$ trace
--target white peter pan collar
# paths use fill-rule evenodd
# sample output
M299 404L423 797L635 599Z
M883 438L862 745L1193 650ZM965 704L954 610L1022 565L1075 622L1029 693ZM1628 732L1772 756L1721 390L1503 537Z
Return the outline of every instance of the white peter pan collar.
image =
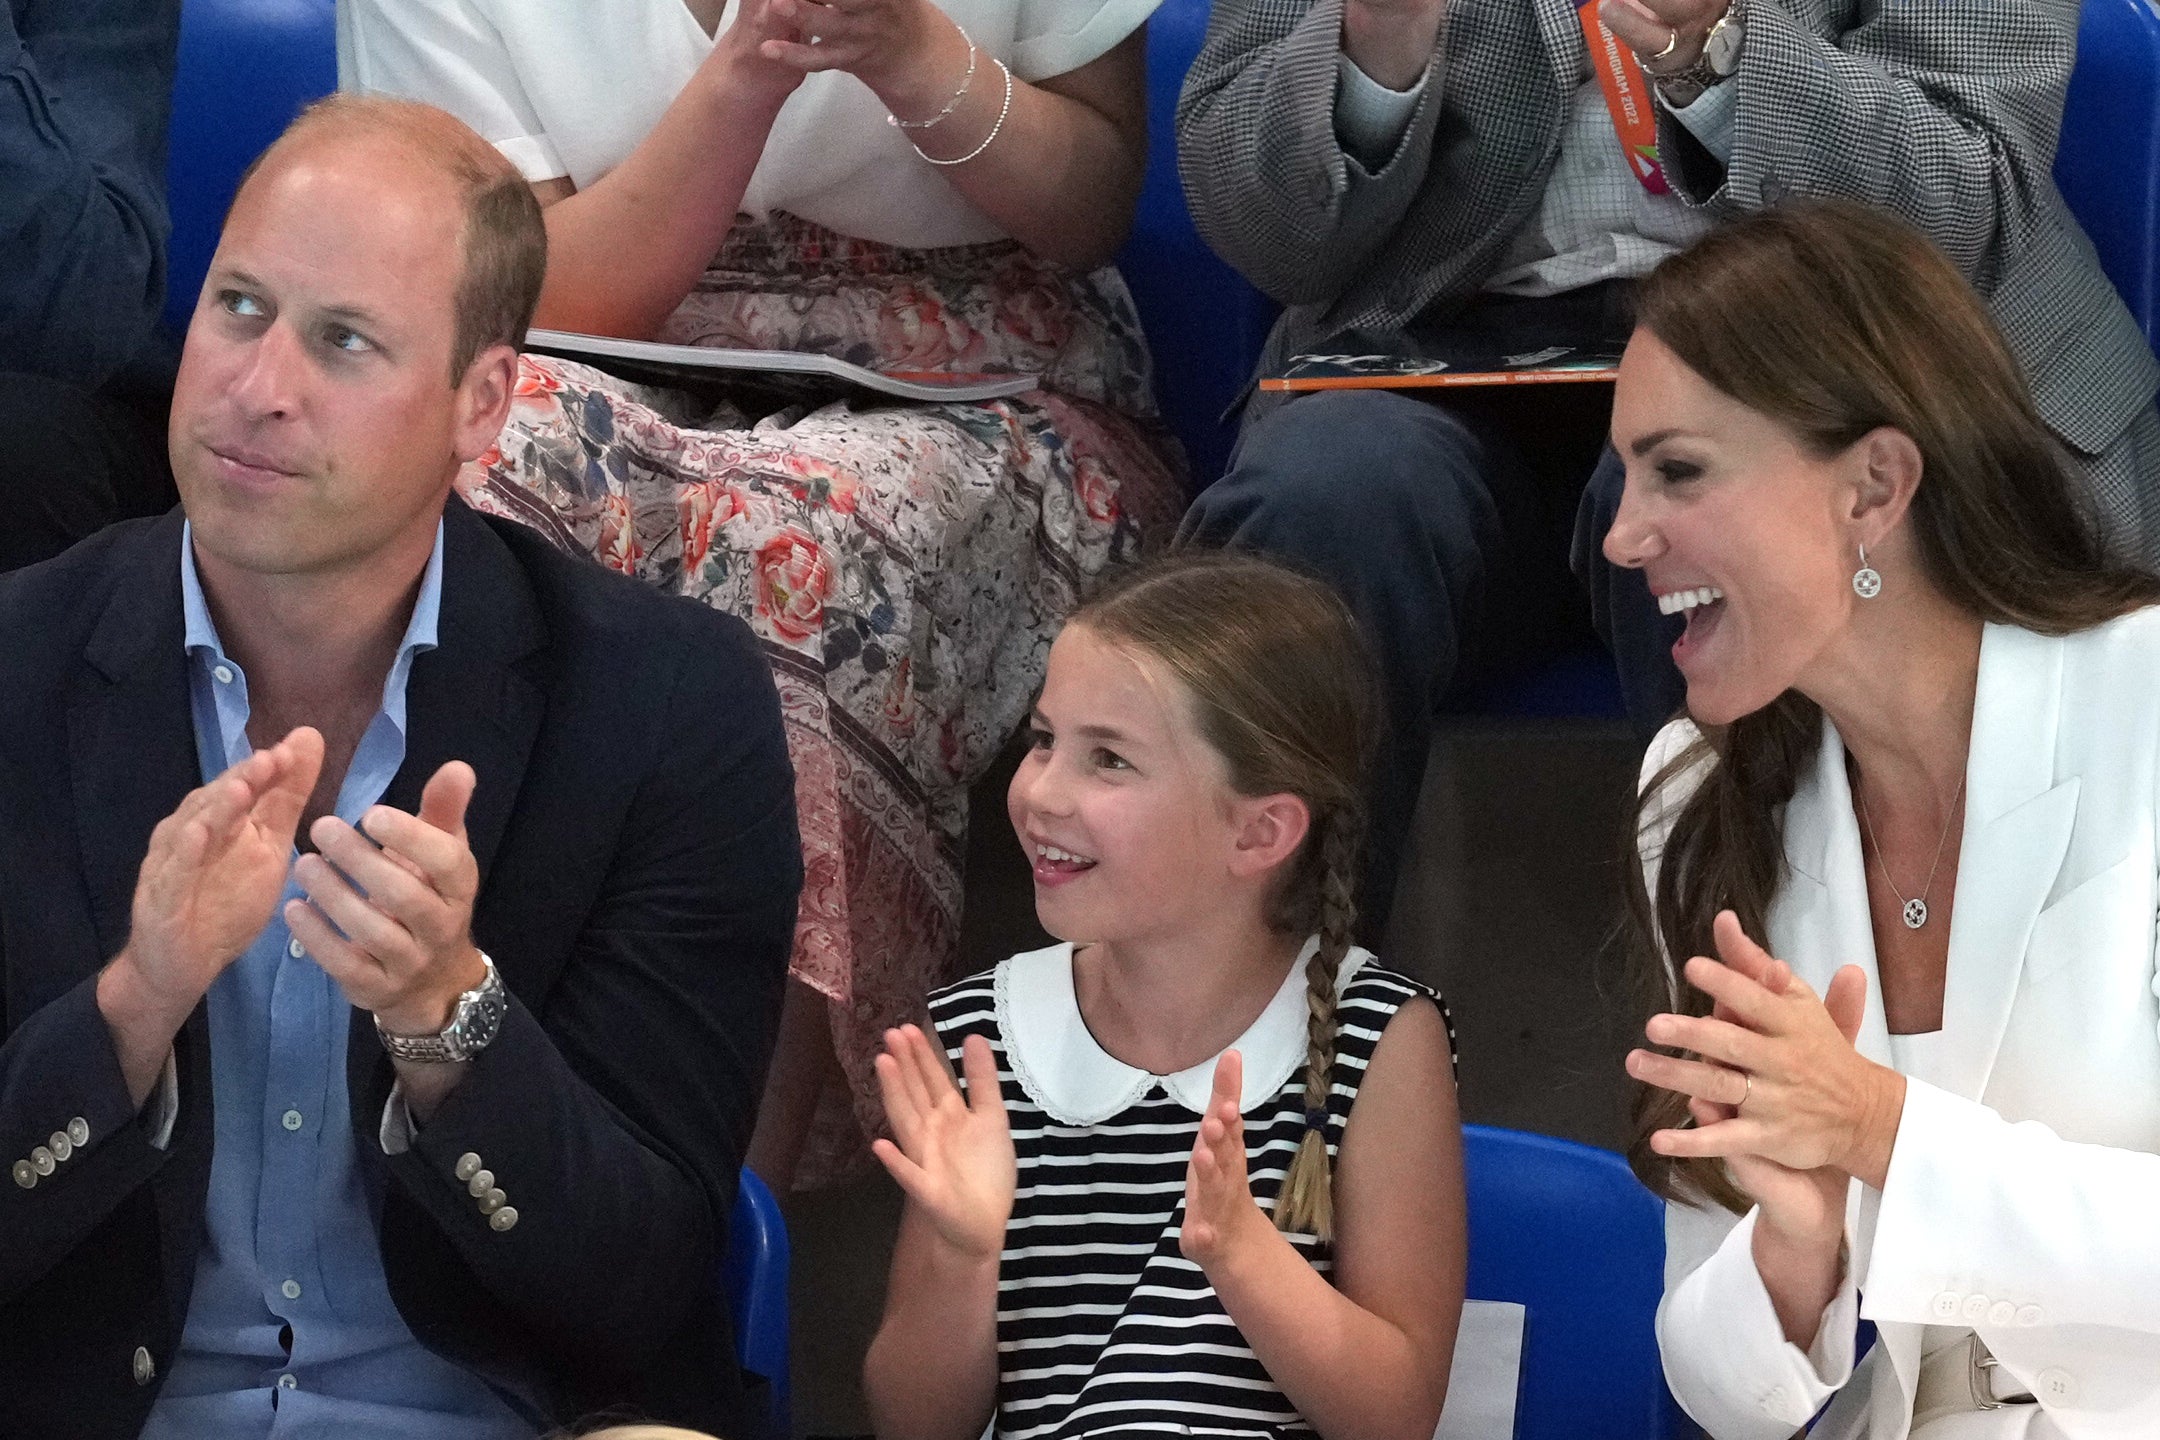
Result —
M1172 1075L1159 1076L1121 1061L1104 1051L1084 1023L1074 985L1070 942L1011 957L996 968L993 985L996 1020L1013 1073L1030 1098L1058 1123L1079 1126L1095 1125L1133 1105L1158 1084L1180 1105L1198 1115L1205 1113L1219 1055ZM1240 1050L1244 1063L1240 1111L1248 1114L1277 1095L1303 1064L1306 1052L1306 968L1319 943L1310 938L1267 1007L1230 1047ZM1374 957L1353 946L1336 976L1338 997L1361 965Z

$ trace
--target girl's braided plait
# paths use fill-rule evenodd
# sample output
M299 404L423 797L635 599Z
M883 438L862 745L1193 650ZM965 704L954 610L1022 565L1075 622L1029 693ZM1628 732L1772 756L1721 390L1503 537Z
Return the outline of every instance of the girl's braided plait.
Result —
M1332 1239L1332 1175L1325 1128L1332 1089L1337 1027L1337 981L1341 964L1351 946L1356 913L1354 895L1356 852L1353 812L1339 810L1325 820L1321 846L1319 946L1306 975L1308 1012L1304 1133L1283 1182L1274 1216L1278 1229L1311 1233L1321 1240Z

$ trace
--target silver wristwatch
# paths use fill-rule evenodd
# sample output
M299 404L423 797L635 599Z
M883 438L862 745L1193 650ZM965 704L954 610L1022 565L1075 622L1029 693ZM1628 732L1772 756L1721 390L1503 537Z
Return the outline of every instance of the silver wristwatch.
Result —
M399 1035L385 1029L377 1017L376 1032L385 1050L396 1060L429 1063L455 1063L471 1059L494 1040L507 1011L507 994L491 958L481 952L485 973L480 985L458 997L451 1021L439 1034L418 1036Z
M1742 14L1743 0L1735 0L1707 34L1702 52L1693 64L1682 70L1654 77L1659 90L1669 103L1679 107L1691 104L1707 89L1730 78L1738 69L1745 39L1745 22Z

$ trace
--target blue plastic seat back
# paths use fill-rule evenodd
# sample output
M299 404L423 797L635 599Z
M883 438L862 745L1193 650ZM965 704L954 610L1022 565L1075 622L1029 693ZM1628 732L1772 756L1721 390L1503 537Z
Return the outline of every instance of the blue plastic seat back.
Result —
M165 319L175 335L184 334L240 175L306 105L336 89L335 0L184 0L173 101L168 168L168 192L172 221Z
M1148 21L1149 157L1132 234L1117 263L1134 296L1155 362L1158 398L1166 421L1186 448L1196 489L1220 476L1235 438L1235 423L1224 425L1220 417L1245 389L1278 308L1205 245L1193 224L1177 169L1175 111L1183 80L1205 37L1210 0L1164 0Z
M2054 174L2059 190L2095 246L2103 266L2151 343L2160 345L2160 12L2150 0L2083 0L2076 67L2071 78Z
M743 1369L768 1381L770 1402L768 1436L783 1440L792 1433L790 1403L790 1243L780 1208L766 1185L747 1167L741 1170L738 1193L730 1223L729 1245L722 1262L722 1286L729 1303L739 1359Z
M1483 1126L1464 1126L1469 1232L1469 1297L1521 1303L1527 1310L1515 1440L1659 1440L1678 1433L1678 1412L1665 1387L1653 1327L1663 1282L1663 1209L1616 1154L1572 1142Z

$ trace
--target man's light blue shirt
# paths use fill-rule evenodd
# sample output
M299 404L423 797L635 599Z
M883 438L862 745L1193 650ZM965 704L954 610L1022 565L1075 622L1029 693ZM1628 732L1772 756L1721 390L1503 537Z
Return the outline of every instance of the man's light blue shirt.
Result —
M304 952L285 924L282 899L265 930L209 991L215 1139L204 1236L179 1353L143 1433L145 1440L335 1437L351 1440L529 1440L533 1432L479 1378L429 1351L414 1338L390 1298L379 1249L380 1180L360 1165L347 1082L347 1051L353 1010L336 985ZM190 528L182 533L181 577L194 730L204 783L251 755L247 676L222 647L196 573ZM437 645L444 547L441 525L376 715L363 735L342 783L334 813L351 824L380 799L405 759L407 681L414 656ZM284 899L301 895L289 877Z

